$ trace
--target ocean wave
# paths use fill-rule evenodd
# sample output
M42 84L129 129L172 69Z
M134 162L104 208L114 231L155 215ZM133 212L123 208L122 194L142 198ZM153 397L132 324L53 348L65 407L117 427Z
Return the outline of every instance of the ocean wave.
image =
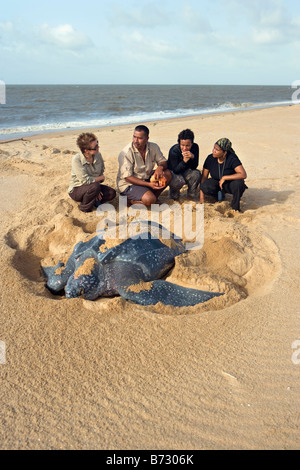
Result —
M240 110L245 110L278 106L292 105L293 101L285 101L264 103L240 102L229 102L221 103L212 108L188 109L178 109L170 111L139 112L123 116L104 116L98 118L81 121L68 121L44 123L35 123L28 125L23 125L6 128L0 126L0 138L18 138L28 136L35 134L67 130L73 130L87 128L92 128L123 125L141 122L170 119L184 117L199 115L211 114L223 112L230 112Z

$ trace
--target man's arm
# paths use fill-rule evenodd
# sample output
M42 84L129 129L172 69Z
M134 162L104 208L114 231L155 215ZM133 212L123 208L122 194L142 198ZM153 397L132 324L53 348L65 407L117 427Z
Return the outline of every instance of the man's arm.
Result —
M179 147L180 146L175 145L169 150L168 161L168 168L176 174L180 174L184 172L187 168L187 162L184 161L183 158L181 151Z
M193 158L190 159L190 168L193 170L197 169L199 162L199 148L198 144L194 143L193 144L191 150L192 155L193 153Z
M222 177L219 183L221 190L223 187L224 182L229 181L240 179L246 179L247 177L246 171L242 165L240 165L235 168L235 173L230 175L226 175Z
M157 167L154 173L157 177L162 177L164 173L165 169L166 171L168 166L167 163L167 161L163 161L159 163L158 162Z
M135 185L148 187L151 189L157 189L157 183L155 182L148 182L144 180L138 178L134 176L130 176L130 177L125 178L125 180L128 184L133 185L133 184Z

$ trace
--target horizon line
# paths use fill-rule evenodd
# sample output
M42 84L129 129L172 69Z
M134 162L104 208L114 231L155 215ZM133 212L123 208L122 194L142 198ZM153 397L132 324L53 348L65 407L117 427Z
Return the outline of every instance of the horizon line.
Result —
M291 87L291 84L237 84L231 83L233 84L210 84L206 83L200 84L171 84L173 83L168 84L134 83L119 83L115 84L107 83L6 83L5 81L1 80L6 86L242 86L266 86L271 87L273 86L278 87L285 86Z

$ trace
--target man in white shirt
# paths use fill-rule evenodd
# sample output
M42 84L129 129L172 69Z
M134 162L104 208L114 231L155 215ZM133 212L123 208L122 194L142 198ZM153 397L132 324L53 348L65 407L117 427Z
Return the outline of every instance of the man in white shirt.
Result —
M161 193L169 184L172 178L172 174L167 167L167 160L163 155L158 145L149 141L149 130L145 125L140 125L135 128L132 141L121 152L119 156L119 169L117 177L117 185L121 195L127 197L130 204L140 203L148 207L156 203L157 199Z

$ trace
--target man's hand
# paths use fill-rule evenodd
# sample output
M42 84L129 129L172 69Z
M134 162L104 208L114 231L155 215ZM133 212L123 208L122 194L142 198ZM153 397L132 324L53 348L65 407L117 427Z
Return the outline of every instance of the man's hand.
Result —
M150 179L150 184L154 184L154 187L152 186L151 185L152 189L156 189L165 187L167 180L165 176L163 171L161 175L156 172L154 172Z
M159 181L157 180L153 181L151 181L147 183L147 187L148 185L151 189L155 190L159 189Z
M224 176L220 179L219 184L220 187L222 191L223 188L223 185L226 180Z
M104 182L105 178L105 177L106 176L102 175L98 177L95 177L95 182L100 183Z
M153 177L154 175L156 180L157 178L157 180L161 178L162 176L163 178L164 173L164 169L160 164L156 169L153 175Z
M182 152L183 160L185 163L189 161L189 160L194 158L194 154L193 154L189 151L184 151L186 152Z

